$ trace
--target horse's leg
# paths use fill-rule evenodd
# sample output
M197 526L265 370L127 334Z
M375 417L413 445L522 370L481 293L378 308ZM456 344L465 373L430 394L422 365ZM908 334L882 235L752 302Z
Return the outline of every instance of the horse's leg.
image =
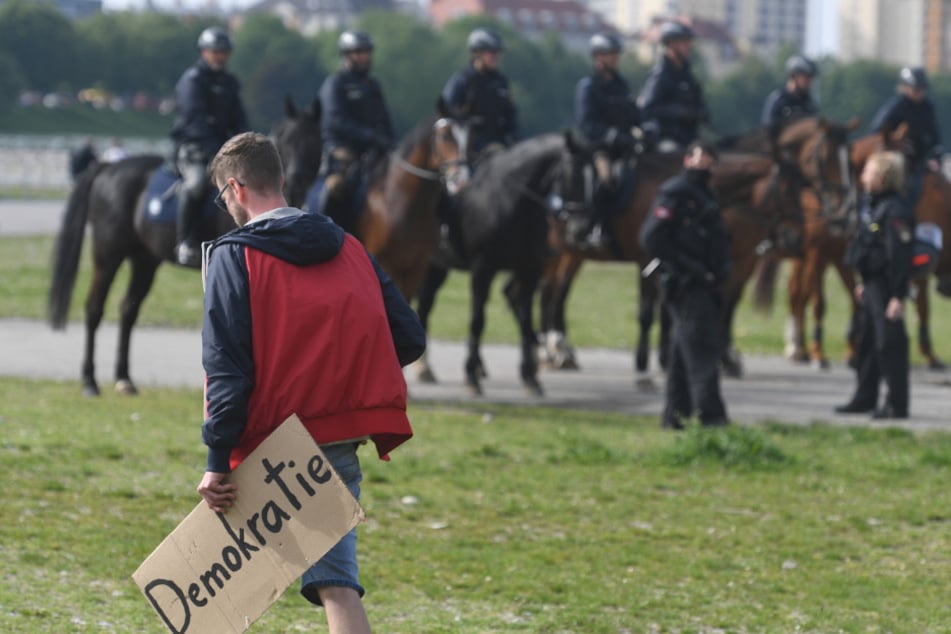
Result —
M827 260L817 254L811 267L809 284L813 290L812 298L813 302L813 329L810 344L810 359L819 369L829 369L829 363L824 352L823 343L823 327L826 304L824 292L824 276L827 265Z
M437 293L447 278L449 270L430 264L424 274L418 290L416 311L424 330L428 334L428 321ZM437 381L428 360L428 355L426 351L415 363L417 378L421 383L436 383Z
M82 395L87 396L99 396L100 392L95 376L95 345L96 333L103 317L104 307L109 291L122 260L118 258L114 261L106 261L102 258L94 257L94 265L90 289L85 303L86 331L84 354L81 371L82 385Z
M734 378L741 378L743 374L743 364L740 354L733 345L732 327L735 317L735 313L741 298L744 285L752 273L752 269L755 264L755 258L750 258L750 263L744 263L742 271L737 270L737 274L732 275L723 291L723 308L721 316L721 334L723 346L721 353L720 360L724 375Z
M480 352L480 344L485 325L485 306L488 300L489 292L495 273L494 269L483 264L472 263L470 281L470 314L468 352L464 367L466 385L472 395L478 396L482 394L481 379L486 376L485 367Z
M542 300L543 309L548 314L543 317L543 331L545 339L545 352L548 365L553 369L576 370L580 367L576 359L575 351L569 341L566 322L567 302L573 281L577 275L583 263L582 258L569 254L565 254L550 282L544 285L548 287L547 298Z
M130 339L132 330L137 320L141 306L152 286L160 261L143 251L139 251L131 260L131 275L126 294L122 301L120 308L119 341L115 372L116 383L115 387L117 394L136 395L138 391L129 374Z
M916 306L919 322L919 329L918 336L920 353L927 361L929 369L936 370L945 370L945 364L934 354L930 333L930 301L927 278L923 280L917 279L912 282L917 289Z
M805 312L808 301L808 294L804 287L804 281L806 277L804 259L792 259L789 282L787 289L790 313L785 334L785 355L788 359L798 362L806 361L808 357L805 346Z
M535 355L535 344L537 337L533 328L532 313L533 290L537 283L538 275L531 273L514 273L506 285L504 291L505 296L514 315L519 328L521 340L521 356L520 375L523 384L532 395L542 396L544 392L538 380L538 365Z

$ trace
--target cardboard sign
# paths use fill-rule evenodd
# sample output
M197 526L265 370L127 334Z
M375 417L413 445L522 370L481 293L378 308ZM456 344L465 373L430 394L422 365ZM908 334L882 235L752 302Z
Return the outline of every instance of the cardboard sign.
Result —
M292 416L255 449L230 476L237 487L236 503L224 514L212 512L203 500L157 548L132 576L168 629L176 634L191 632L244 632L287 588L365 517L362 508L329 464L317 445L296 416Z

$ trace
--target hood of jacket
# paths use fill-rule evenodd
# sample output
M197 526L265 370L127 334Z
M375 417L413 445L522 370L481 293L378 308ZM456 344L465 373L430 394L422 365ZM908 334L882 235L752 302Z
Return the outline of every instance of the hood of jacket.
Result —
M341 249L344 241L345 231L325 215L306 213L294 208L280 208L266 213L241 227L235 229L219 238L214 244L213 248L226 244L234 244L251 247L283 260L299 266L305 266L327 261L335 257Z

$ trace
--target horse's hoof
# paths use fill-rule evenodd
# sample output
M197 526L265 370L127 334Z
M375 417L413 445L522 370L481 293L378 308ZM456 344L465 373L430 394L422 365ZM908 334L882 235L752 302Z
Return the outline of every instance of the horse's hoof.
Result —
M138 394L138 390L132 381L128 379L117 380L115 387L115 392L120 395L129 396L133 396Z
M928 366L929 370L938 371L943 371L946 369L946 365L943 362L936 358L930 358Z
M649 360L647 351L643 351L638 349L635 356L635 367L638 372L645 372L648 367L648 360Z
M523 378L523 385L530 396L540 397L544 397L544 391L537 378L531 377L533 378Z
M730 378L742 378L743 372L742 363L733 360L723 361L722 367L724 375Z
M655 383L651 377L647 376L641 376L635 380L635 385L639 390L644 391L655 392L657 391L657 387Z
M82 393L81 391L83 397L92 398L100 396L100 391L98 387L95 383L84 383L82 387Z
M563 358L560 362L558 368L562 370L570 370L575 371L581 369L574 355L568 355Z
M829 370L831 366L827 358L823 358L815 359L814 364L817 370Z
M417 374L417 378L418 382L426 384L435 384L438 382L430 367L422 367Z
M475 397L479 397L483 396L483 391L478 381L472 380L466 380L466 391L469 396Z

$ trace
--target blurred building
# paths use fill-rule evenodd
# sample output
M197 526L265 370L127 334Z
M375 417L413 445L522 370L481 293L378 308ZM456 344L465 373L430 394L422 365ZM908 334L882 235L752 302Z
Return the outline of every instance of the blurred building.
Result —
M695 34L693 46L700 57L708 74L714 78L722 77L735 69L741 60L742 54L734 39L723 24L700 18L681 18L680 21L688 25ZM670 20L659 17L653 19L645 30L635 34L633 38L635 42L634 50L640 60L645 63L653 63L659 55L660 47L659 38L661 27Z
M606 20L625 33L635 33L646 30L659 19L684 18L721 26L741 50L754 52L767 57L773 56L785 46L791 46L801 51L805 44L807 17L807 0L587 0L589 7L599 12Z
M244 14L267 13L280 17L286 27L299 32L306 36L311 36L321 31L342 29L352 24L363 10L380 9L392 10L396 8L395 0L263 0L245 9Z
M951 0L839 0L839 56L844 62L869 58L900 65L924 66L930 71L946 70L951 68Z
M469 15L487 14L510 25L526 37L535 38L548 33L556 33L567 48L586 52L590 36L598 32L618 33L616 29L597 13L577 0L430 0L429 13L434 24L440 26L452 20Z

